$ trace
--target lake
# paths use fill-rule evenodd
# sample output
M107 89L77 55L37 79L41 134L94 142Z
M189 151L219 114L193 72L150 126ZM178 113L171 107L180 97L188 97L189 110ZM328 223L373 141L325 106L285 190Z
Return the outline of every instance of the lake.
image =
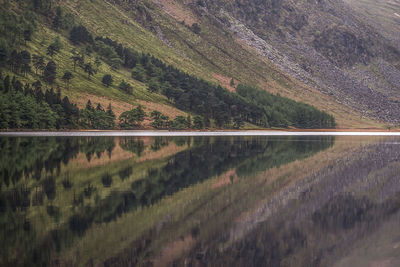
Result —
M146 136L93 136L93 133L59 134L52 136L34 136L22 132L27 136L0 136L0 266L353 266L400 266L400 136L352 136L305 134L294 136L271 135L231 136Z

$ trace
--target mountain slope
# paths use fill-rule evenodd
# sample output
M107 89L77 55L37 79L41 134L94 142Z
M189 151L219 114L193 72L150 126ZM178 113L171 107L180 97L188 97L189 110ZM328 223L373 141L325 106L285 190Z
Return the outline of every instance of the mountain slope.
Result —
M339 128L379 127L383 123L398 124L398 86L397 49L384 38L374 37L370 43L369 38L376 32L358 17L351 14L349 6L319 0L319 5L303 1L261 1L261 12L256 9L260 1L187 1L175 0L133 1L102 0L82 1L54 1L55 6L59 5L65 13L73 15L76 24L82 24L95 36L107 37L139 52L147 53L183 71L234 91L238 83L248 84L299 101L305 102L334 115ZM84 71L77 68L77 74L67 87L59 78L55 85L82 109L89 98L105 107L111 102L117 115L139 104L144 105L146 111L159 110L172 118L178 115L187 116L187 112L177 109L171 101L161 94L149 93L146 83L131 78L130 68L113 69L104 62L91 80L86 79ZM68 41L68 31L55 31L51 24L56 12L54 6L52 11L39 22L40 26L27 47L32 53L45 54L45 48L59 35L65 47L55 58L60 61L59 74L72 69L72 49L81 49ZM360 53L351 57L351 51L339 50L344 56L332 56L332 47L324 45L337 39L329 39L332 29L321 28L319 37L314 36L316 29L334 21L339 24L343 20L350 20L352 25L362 25L362 35L358 36L357 27L349 29L340 25L333 29L341 29L339 37L349 32L357 46L360 41ZM125 95L117 86L122 79L133 85L133 96ZM112 87L104 87L100 77L109 72L116 80ZM30 83L39 77L33 73L19 79ZM87 58L94 62L95 54ZM366 82L364 72L371 77ZM199 26L198 33L194 28L194 24ZM336 14L324 18L330 12ZM311 19L309 13L315 13ZM319 22L326 19L325 24ZM377 54L384 55L381 59Z

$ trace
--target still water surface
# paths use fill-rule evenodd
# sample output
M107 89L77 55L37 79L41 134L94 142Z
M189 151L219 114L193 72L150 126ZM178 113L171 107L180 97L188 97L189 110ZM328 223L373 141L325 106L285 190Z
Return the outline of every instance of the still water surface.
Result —
M140 137L90 137L54 137L0 137L0 266L242 266L400 266L400 137L288 136Z

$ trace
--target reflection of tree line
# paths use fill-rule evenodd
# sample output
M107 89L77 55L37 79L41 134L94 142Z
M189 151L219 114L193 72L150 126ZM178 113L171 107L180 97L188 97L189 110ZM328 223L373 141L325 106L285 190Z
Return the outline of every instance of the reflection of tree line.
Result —
M39 206L43 205L45 197L50 201L55 200L57 191L56 184L56 176L59 176L61 164L67 165L71 159L75 158L80 153L85 153L89 160L95 153L98 156L106 150L110 156L115 144L114 138L92 138L88 137L70 138L51 137L29 138L10 138L2 137L0 140L0 148L1 152L0 159L0 221L1 250L0 265L8 263L7 259L10 255L9 251L14 248L31 248L35 242L35 231L27 217L25 210L32 206ZM50 204L46 209L47 213L52 217L56 219L60 217L59 208ZM62 183L63 187L67 189L73 186L71 180L67 174ZM35 185L32 187L28 186L29 179L33 179ZM22 180L23 177L28 180Z
M89 162L95 155L99 159L105 151L110 159L115 145L115 137L87 137L69 138L45 137L43 138L0 138L0 146L2 153L0 156L0 189L3 188L0 198L0 210L10 208L14 211L17 209L24 209L30 206L31 192L33 190L33 205L43 204L43 198L45 194L49 200L54 200L56 196L56 178L59 174L62 163L68 165L69 161L74 158L80 153L84 153ZM120 143L121 148L141 156L146 147L140 138L121 138ZM151 146L151 151L156 151L169 144L169 140L164 137L156 137L154 142ZM33 189L28 187L25 183L18 184L22 177L31 178L40 183L41 190L38 190L38 185ZM134 172L132 166L122 169L118 173L122 181L127 178ZM62 181L63 189L71 189L73 182L68 173L66 173ZM111 186L112 179L107 172L101 179L105 187ZM10 189L10 184L15 185Z
M52 175L60 171L61 163L67 165L69 161L77 156L80 152L85 154L89 161L95 153L99 157L105 150L110 157L115 145L114 137L95 138L91 137L67 138L57 137L26 138L6 138L2 137L0 140L0 148L2 152L0 156L0 184L9 187L10 183L15 184L23 177L31 177L39 181L43 176L43 170L46 175Z
M278 167L283 164L308 157L322 150L326 149L334 144L334 136L327 136L325 137L296 137L296 139L281 139L277 140L271 139L267 146L263 147L263 150L253 157L250 157L236 168L236 172L239 177L249 176L273 167Z
M240 175L250 174L249 170L257 165L256 171L284 164L299 158L303 158L331 146L334 140L329 137L321 138L309 145L304 142L293 142L291 138L286 142L281 140L269 139L264 137L246 138L231 137L217 138L193 138L181 137L176 139L162 138L156 138L150 148L156 151L167 145L170 139L178 145L188 144L191 148L177 154L163 167L159 169L149 169L145 178L132 182L130 191L118 192L114 191L105 199L97 201L95 207L84 206L83 198L91 198L92 194L96 189L93 185L89 184L75 197L73 205L79 210L69 218L68 223L51 232L35 250L33 254L29 253L35 246L31 244L31 249L26 249L26 253L32 255L24 260L34 261L39 265L47 262L52 251L56 248L70 247L75 236L80 236L94 223L110 222L125 213L134 210L139 207L153 204L167 195L173 194L181 189L203 181L210 177L221 174L232 168L240 166ZM82 145L66 138L59 141L67 143L56 147L57 155L62 154L62 148L69 149L67 154L74 156L80 152L90 155L112 150L115 145L114 138L105 139L87 138ZM42 190L33 191L37 204L43 203L44 194L50 201L56 198L56 183L53 175L48 175L42 182ZM120 148L131 151L140 157L146 146L140 138L120 138ZM10 197L4 197L2 192L1 208L11 205L18 208L29 207L29 189L18 191L17 203L9 202ZM127 178L133 173L133 166L128 166L116 172L122 181ZM104 186L108 187L112 185L113 174L105 173L100 178ZM57 207L50 205L47 209L47 213L54 218L61 216ZM72 185L72 180L66 178L62 182L64 188L69 189ZM64 163L68 163L69 158L64 157ZM57 157L53 157L51 162L56 162ZM270 163L265 163L266 159ZM69 150L71 146L73 150Z
M304 142L293 142L293 139L288 139L276 141L264 137L245 140L238 138L224 138L217 138L215 142L209 144L209 139L203 139L203 144L196 148L178 153L165 167L158 169L150 169L147 176L143 179L137 180L132 183L131 187L135 197L141 205L150 205L167 195L171 195L181 189L202 181L210 177L221 174L232 168L239 166L239 174L245 176L273 167L282 165L291 161L311 155L332 145L333 141L332 137L318 138L310 143Z

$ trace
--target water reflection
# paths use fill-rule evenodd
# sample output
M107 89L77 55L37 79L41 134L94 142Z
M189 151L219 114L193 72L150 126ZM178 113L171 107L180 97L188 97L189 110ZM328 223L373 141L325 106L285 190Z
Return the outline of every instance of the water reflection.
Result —
M290 266L300 262L305 266L320 265L333 262L332 257L341 253L335 248L342 235L366 223L379 225L398 212L399 205L397 162L400 152L394 152L393 144L382 142L335 144L335 137L316 137L94 137L0 138L1 155L0 160L0 233L1 240L0 265L75 265L103 263L113 265L163 265L191 263L195 265L247 265ZM328 233L334 235L329 245L319 246L319 239ZM375 182L386 192L385 197L369 185Z

